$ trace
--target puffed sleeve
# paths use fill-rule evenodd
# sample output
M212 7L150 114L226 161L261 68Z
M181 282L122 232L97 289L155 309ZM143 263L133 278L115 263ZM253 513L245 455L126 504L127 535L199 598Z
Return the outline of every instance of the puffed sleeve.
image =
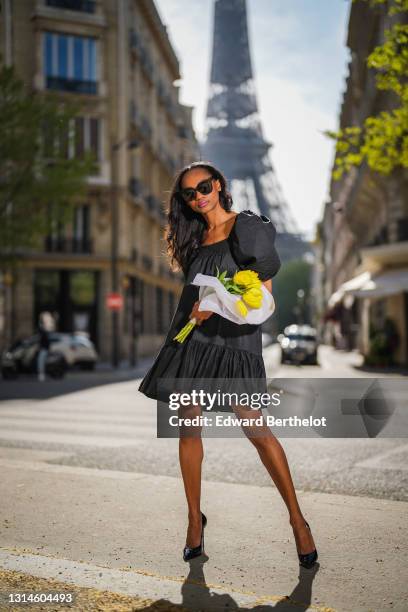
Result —
M258 215L249 210L243 210L237 217L230 235L230 249L234 259L237 263L240 269L251 269L258 273L260 280L264 281L269 279L276 275L280 268L281 264L280 259L275 247L276 228L270 219L264 215Z

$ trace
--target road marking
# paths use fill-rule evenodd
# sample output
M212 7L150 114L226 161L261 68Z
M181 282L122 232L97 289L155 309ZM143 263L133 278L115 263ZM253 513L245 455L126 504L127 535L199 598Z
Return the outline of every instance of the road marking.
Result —
M169 600L175 604L183 605L182 584L193 584L203 589L202 595L209 597L216 594L221 596L229 593L234 601L238 606L251 606L275 602L286 601L295 607L301 607L303 611L310 610L318 612L337 612L332 608L310 604L294 600L287 596L277 595L266 595L260 596L255 593L221 585L207 583L197 580L192 580L182 576L163 576L159 574L126 566L118 569L112 569L108 566L91 564L80 560L79 561L42 554L27 549L0 547L0 567L7 570L22 572L38 577L58 580L65 583L87 588L91 588L156 600L161 598ZM197 591L197 602L202 596ZM191 567L201 562L197 559Z

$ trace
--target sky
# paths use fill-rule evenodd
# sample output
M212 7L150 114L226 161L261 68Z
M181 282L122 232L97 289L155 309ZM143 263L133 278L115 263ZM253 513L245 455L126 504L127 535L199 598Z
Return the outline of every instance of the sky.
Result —
M270 156L285 199L299 228L309 238L313 238L317 223L321 218L324 204L329 196L329 183L334 151L333 142L323 135L324 130L337 128L349 58L346 42L350 0L247 0L248 23L252 62L258 105L265 139L273 145ZM205 133L205 115L209 86L212 46L213 0L154 0L180 62L180 102L194 106L193 123L197 136L201 139Z

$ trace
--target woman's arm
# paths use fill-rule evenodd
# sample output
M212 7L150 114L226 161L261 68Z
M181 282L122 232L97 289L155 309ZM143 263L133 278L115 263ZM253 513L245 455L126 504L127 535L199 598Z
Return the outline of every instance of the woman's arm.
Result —
M264 280L263 284L269 291L272 295L272 279L269 279L265 281Z

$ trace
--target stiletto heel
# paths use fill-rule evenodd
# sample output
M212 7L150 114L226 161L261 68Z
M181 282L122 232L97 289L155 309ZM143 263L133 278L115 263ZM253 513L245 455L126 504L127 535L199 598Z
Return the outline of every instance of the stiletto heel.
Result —
M183 550L183 560L188 561L196 557L201 555L204 551L204 529L207 523L207 519L205 515L201 511L202 523L202 527L200 544L196 547L190 548L192 547L185 546Z
M315 549L309 553L303 554L298 553L299 562L301 566L302 566L309 569L314 566L317 560L318 556L317 550ZM305 521L306 524L310 531L311 531L309 524Z

